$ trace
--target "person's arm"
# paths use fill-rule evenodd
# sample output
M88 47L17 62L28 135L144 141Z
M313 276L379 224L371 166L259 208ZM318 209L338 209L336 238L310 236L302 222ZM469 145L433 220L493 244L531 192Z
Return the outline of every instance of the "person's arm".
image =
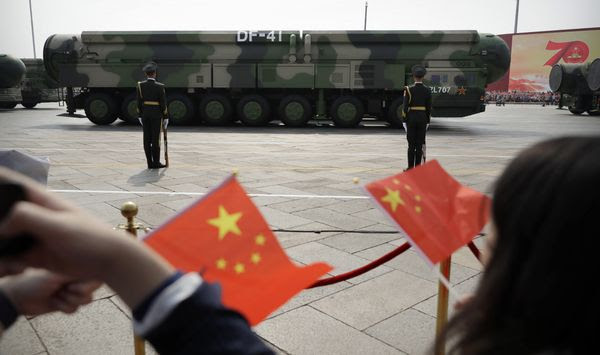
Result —
M244 318L238 313L223 306L218 293L205 291L211 288L205 284L197 273L181 276L161 257L152 250L122 233L113 230L57 196L46 191L37 183L21 175L0 167L0 182L9 182L22 184L26 191L27 202L16 203L0 226L0 239L28 233L37 240L33 248L20 256L0 259L0 275L19 273L27 266L44 268L77 278L103 280L114 290L133 311L136 331L166 353L203 353L205 349L211 350L226 349L231 353L271 353L268 349L252 331ZM172 336L178 341L171 341Z
M407 116L409 111L409 107L411 99L411 94L408 86L406 86L405 89L403 99L403 105L402 112L403 122L406 122Z
M428 91L427 96L425 104L427 120L427 124L430 124L431 115L432 99L432 95L428 88Z
M167 103L165 90L164 86L161 87L160 100L159 99L161 110L163 114L163 123L165 129L168 125L169 121L168 108Z
M136 109L138 117L139 122L143 125L141 118L141 115L143 107L143 99L141 91L141 83L137 81L136 94L136 98L137 104Z
M10 327L20 314L33 316L58 311L66 313L73 313L81 306L91 302L93 292L102 284L95 281L77 281L65 276L38 269L30 269L22 274L14 276L10 276L0 279L0 329L4 330Z

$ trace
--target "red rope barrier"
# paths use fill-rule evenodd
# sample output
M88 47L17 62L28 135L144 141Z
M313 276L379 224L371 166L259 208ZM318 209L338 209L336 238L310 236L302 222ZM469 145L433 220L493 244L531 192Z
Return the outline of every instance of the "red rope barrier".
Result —
M400 246L387 254L357 269L335 276L319 280L312 285L307 288L312 288L324 286L333 284L350 279L365 273L381 265L399 255L410 248L410 244L406 242Z
M481 254L480 250L476 247L474 243L472 241L468 243L468 246L471 251L476 258L480 261L481 261Z

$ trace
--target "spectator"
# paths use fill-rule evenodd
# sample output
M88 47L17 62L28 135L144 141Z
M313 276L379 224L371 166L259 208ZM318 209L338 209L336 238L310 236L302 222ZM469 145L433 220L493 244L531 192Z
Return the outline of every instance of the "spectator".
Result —
M474 297L458 311L450 321L442 339L449 340L451 354L587 354L596 346L597 316L600 312L597 301L600 296L596 270L592 265L600 246L600 241L597 236L597 219L600 214L600 190L597 186L600 176L600 136L595 137L559 138L537 144L521 153L508 166L498 180L495 188L492 209L494 235L490 238L491 256Z
M40 185L22 175L0 167L0 183L19 183L26 189L27 201L17 202L0 226L0 239L26 233L35 237L34 248L21 255L0 259L0 276L18 274L27 267L37 267L60 273L72 278L100 280L108 284L132 310L135 331L149 341L159 353L180 354L220 353L267 354L272 353L252 331L242 315L221 305L219 286L205 282L197 273L182 275L152 250L103 224L69 203L46 191Z

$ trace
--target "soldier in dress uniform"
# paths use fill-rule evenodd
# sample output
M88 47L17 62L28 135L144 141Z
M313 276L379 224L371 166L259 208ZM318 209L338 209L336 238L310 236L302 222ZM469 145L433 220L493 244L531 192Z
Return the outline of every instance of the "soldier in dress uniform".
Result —
M421 163L424 148L426 131L429 127L431 112L431 93L430 88L424 85L422 81L426 73L425 67L419 65L412 66L412 73L414 80L414 85L405 87L403 106L403 125L407 135L408 145L408 170Z
M169 121L168 116L167 105L164 85L156 81L156 77L157 63L151 62L144 66L143 70L147 78L145 81L137 83L137 108L139 116L139 120L143 127L143 140L148 169L156 169L166 167L160 161L160 151L159 138L161 129L161 125L166 129Z

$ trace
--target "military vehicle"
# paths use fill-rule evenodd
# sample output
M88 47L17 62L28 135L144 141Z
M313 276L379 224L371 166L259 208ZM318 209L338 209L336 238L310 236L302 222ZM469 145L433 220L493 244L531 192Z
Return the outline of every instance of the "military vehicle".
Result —
M596 58L593 62L589 62L582 64L555 64L552 68L549 77L549 83L550 87L553 92L559 92L563 98L563 105L568 107L570 112L574 114L579 115L587 111L591 115L600 115L600 58Z
M21 82L26 70L24 63L18 58L5 54L0 54L0 108L4 108L8 109L13 108L21 101L21 90L15 87Z
M21 94L22 98L21 105L27 108L34 108L38 103L47 102L57 102L61 101L62 95L61 90L57 82L49 77L45 70L43 60L41 59L22 59L27 69L25 77L21 83Z
M405 86L411 84L410 68L416 64L424 65L428 71L425 82L433 89L433 116L462 117L485 111L484 88L498 79L508 70L510 59L509 49L502 39L492 34L480 34L476 31L239 31L235 32L84 32L79 35L52 35L45 41L44 61L48 74L67 89L67 104L69 112L83 108L90 121L97 124L110 124L118 118L135 123L137 114L135 110L136 82L143 79L142 67L150 60L158 63L158 80L166 84L169 113L174 124L187 124L201 121L210 125L223 125L238 119L248 126L261 126L278 117L287 126L304 126L309 119L330 117L337 127L353 127L359 124L365 115L386 119L397 126L401 120L402 98ZM73 95L71 88L81 88L78 95Z
M46 73L42 59L13 58L11 62L17 62L21 64L16 67L6 66L7 75L1 74L2 85L12 84L4 88L0 89L0 108L14 108L18 103L27 108L34 108L38 103L45 102L57 102L62 101L62 92L57 82L50 78ZM2 58L0 55L0 69L2 66L1 62ZM16 75L20 72L25 74Z

